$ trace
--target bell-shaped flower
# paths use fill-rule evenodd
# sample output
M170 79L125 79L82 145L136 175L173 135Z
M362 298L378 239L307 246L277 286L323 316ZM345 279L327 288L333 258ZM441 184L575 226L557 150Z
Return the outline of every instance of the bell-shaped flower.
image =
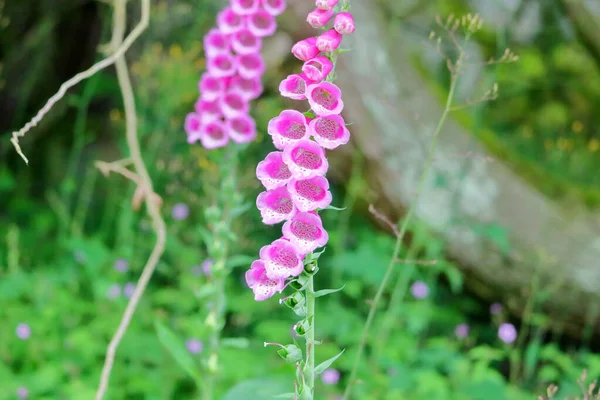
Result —
M257 199L256 204L261 213L263 223L269 225L276 224L289 219L295 215L297 211L286 186L283 186L275 189L260 193Z
M261 4L260 5L260 0L231 0L231 6L234 11L240 15L248 15L256 13L259 9Z
M291 219L284 224L282 229L284 237L297 247L302 254L307 254L320 247L323 247L328 241L328 234L323 227L320 216L314 212L299 212Z
M288 167L294 179L308 179L317 176L324 176L328 169L328 161L325 154L325 150L315 142L310 140L302 140L289 144L283 151L283 160Z
M253 141L257 137L256 123L254 119L248 115L240 115L226 120L225 123L228 129L228 134L231 139L236 143L248 143Z
M307 78L313 81L319 81L324 80L327 76L333 69L333 63L328 57L324 56L318 56L305 62L302 69Z
M292 177L292 175L288 167L283 161L283 152L270 152L263 161L259 162L256 172L258 178L268 191L269 190L284 186L289 182Z
M247 28L256 36L260 37L264 37L273 35L277 29L277 25L274 16L268 12L264 10L258 10L258 11L246 17Z
M324 177L319 176L303 180L297 180L293 179L288 183L287 187L295 206L299 211L304 212L314 211L318 209L323 209L329 206L332 200L332 195L329 189L329 181Z
M229 35L238 31L244 28L245 22L242 16L230 7L228 7L223 10L217 14L217 25L220 31L224 34Z
M309 131L317 143L326 149L334 149L349 142L350 136L350 131L345 127L345 122L341 116L337 114L315 117L309 124Z
M343 36L334 29L330 29L322 34L317 38L316 45L319 51L329 53L334 51L338 49L342 41Z
M208 101L213 101L221 97L225 90L225 79L216 77L207 72L202 75L198 85L199 91L202 98Z
M231 35L230 40L231 46L234 51L238 54L247 54L256 53L260 52L262 45L262 39L254 35L250 30L246 29L241 29Z
M294 74L290 75L281 82L279 86L279 90L282 96L296 100L302 100L306 99L305 93L307 86L315 82L308 79L305 74Z
M336 6L338 4L339 0L315 0L315 4L318 9L326 10L330 10Z
M277 16L281 14L285 11L286 7L286 1L284 0L261 0L261 3L264 9L269 13L274 16Z
M259 53L253 53L240 55L237 57L238 72L240 76L246 79L251 79L262 76L266 68L264 61L262 57Z
M204 48L205 54L207 58L211 58L219 54L226 54L230 52L229 42L225 34L217 29L212 29L204 36Z
M285 110L280 113L280 115L270 120L268 127L268 134L272 136L274 146L278 149L282 150L290 144L309 137L308 127L305 116L297 110Z
M201 131L200 138L203 147L207 149L213 149L226 146L229 141L229 137L227 133L227 128L222 121L217 120L208 123L203 126Z
M221 97L220 102L222 112L226 119L228 119L248 114L250 107L249 102L242 96L239 93L230 91L226 93Z
M263 87L261 77L258 76L253 78L247 79L237 75L232 77L229 84L229 89L234 92L238 93L247 100L252 100L257 98L261 95L263 91Z
M238 62L236 58L229 53L223 53L215 55L215 56L207 59L207 69L210 74L215 77L218 78L230 77L233 76L238 68Z
M353 16L348 12L340 12L335 16L334 25L334 29L339 33L343 35L352 34L355 30L355 22Z
M256 301L263 301L273 296L277 292L281 293L285 287L285 279L278 279L274 280L267 277L265 263L263 260L256 260L251 264L251 268L246 272L245 277L247 285L253 290Z
M344 106L341 90L335 84L328 82L321 82L307 86L306 96L313 111L319 116L326 116L336 114L340 114Z
M282 280L291 277L300 275L305 268L302 261L303 255L299 249L291 242L282 238L274 241L271 245L264 246L260 250L260 258L264 263L267 278L274 280Z

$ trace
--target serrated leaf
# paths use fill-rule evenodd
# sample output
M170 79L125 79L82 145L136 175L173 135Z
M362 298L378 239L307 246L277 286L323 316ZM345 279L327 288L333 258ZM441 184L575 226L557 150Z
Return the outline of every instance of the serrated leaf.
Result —
M235 348L244 349L248 348L250 344L250 341L246 338L224 338L220 340L223 346Z
M320 290L315 292L315 297L317 298L321 297L334 293L338 292L344 289L346 285L344 284L341 288L335 289L326 289Z
M335 356L323 362L316 367L315 368L315 375L319 375L325 371L328 368L344 353L345 349L342 350L342 351Z
M198 373L198 368L195 362L186 349L182 341L167 327L157 320L155 320L154 323L158 338L161 343L175 360L178 365L199 384L200 380L200 376Z

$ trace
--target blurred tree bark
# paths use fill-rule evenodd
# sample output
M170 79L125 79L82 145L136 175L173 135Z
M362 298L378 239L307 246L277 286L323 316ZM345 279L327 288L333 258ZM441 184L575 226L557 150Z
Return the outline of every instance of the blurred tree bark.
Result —
M447 239L449 255L459 261L467 278L467 285L481 296L491 301L504 301L514 313L521 313L527 300L533 296L551 316L552 323L561 323L575 335L597 310L592 308L600 299L597 285L600 280L600 214L585 209L580 203L560 204L539 193L499 160L490 163L490 154L473 136L454 120L449 120L442 133L435 163L417 207L417 216ZM415 67L406 48L408 33L387 22L381 7L374 7L371 2L355 1L351 5L357 21L357 32L346 45L353 50L340 57L337 82L344 91L346 121L352 122L353 144L359 148L365 159L365 173L372 188L377 192L376 207L394 218L399 218L412 200L426 155L426 149L443 108ZM297 39L316 34L304 21L311 4L291 3L291 10L282 26ZM340 165L350 165L350 151L331 152L332 157L342 157ZM593 328L600 327L596 321Z

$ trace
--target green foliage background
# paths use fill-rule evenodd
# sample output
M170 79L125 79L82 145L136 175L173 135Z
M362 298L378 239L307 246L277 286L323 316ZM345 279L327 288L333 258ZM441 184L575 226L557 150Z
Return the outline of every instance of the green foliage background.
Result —
M63 73L47 73L66 59L48 43L58 44L53 35L73 9L33 7L42 14L27 32L21 45L17 45L23 21L19 21L16 2L0 2L0 36L1 40L0 89L19 94L4 125L0 155L0 399L15 399L17 387L27 386L33 399L93 399L107 344L126 305L124 296L112 301L106 295L111 285L136 281L154 241L145 213L133 211L130 204L135 187L114 175L105 180L92 165L95 159L112 160L127 155L118 87L112 71L102 72L69 94L38 130L31 133L26 150L33 164L25 168L7 143L10 129L21 125L59 84ZM196 81L204 66L200 38L212 23L219 5L209 1L160 2L155 6L150 30L129 57L134 76L144 153L167 219L169 245L118 354L108 399L197 399L197 382L202 380L206 354L191 355L182 348L187 338L206 339L207 291L212 279L193 272L206 258L205 209L217 200L223 151L209 152L186 144L181 122L197 97ZM581 393L575 382L585 367L590 377L600 376L600 360L588 335L575 344L550 326L535 292L531 294L530 309L519 324L520 337L514 346L504 345L496 336L498 324L511 319L508 315L491 316L486 305L463 289L463 275L453 261L445 258L445 243L418 223L414 223L402 259L438 260L435 265L399 264L384 310L379 314L359 376L356 398L392 400L533 399L551 383L560 384L559 398ZM598 202L600 134L598 128L600 81L598 62L582 44L557 27L566 17L550 5L544 15L543 30L529 43L517 46L522 62L497 69L495 77L506 90L501 100L464 115L465 124L482 121L476 133L500 156L555 197L582 196L590 205ZM269 89L253 106L260 132L258 140L242 152L238 190L248 199L248 209L233 227L237 238L228 266L232 271L227 286L227 323L224 334L230 345L223 347L218 399L265 399L270 394L291 391L294 370L262 342L290 342L293 315L274 300L256 304L242 281L244 272L262 245L276 238L277 228L263 226L251 203L261 188L254 175L255 164L272 148L265 135L266 123L282 107L275 92ZM334 187L335 206L354 205L344 213L324 212L332 243L322 258L318 284L328 288L346 285L342 293L319 300L317 315L318 356L323 360L347 349L335 365L343 374L339 385L318 384L317 399L336 399L344 387L368 307L392 251L393 238L378 229L364 213L366 186L358 162L348 183ZM487 56L512 40L510 31L499 32L489 29L479 39ZM111 27L108 8L95 4L98 37L105 40ZM416 280L424 280L430 288L429 298L414 300L408 288ZM176 203L189 204L192 214L184 222L172 219L169 212ZM467 8L467 2L438 2L435 6L441 16ZM14 333L19 322L31 325L32 337L20 341ZM423 67L435 86L445 87L445 75ZM502 230L491 227L481 232L504 246ZM458 339L453 331L462 322L472 327L467 339ZM115 271L112 264L124 257L131 266L125 275ZM19 91L11 91L18 68L22 69Z

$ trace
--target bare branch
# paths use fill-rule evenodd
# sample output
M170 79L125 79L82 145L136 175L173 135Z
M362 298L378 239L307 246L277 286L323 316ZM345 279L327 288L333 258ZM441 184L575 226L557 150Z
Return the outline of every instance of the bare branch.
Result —
M125 107L126 129L126 138L135 170L137 174L133 174L120 163L112 164L99 164L99 168L104 168L108 171L114 171L138 180L138 187L144 191L146 207L156 233L156 243L138 281L134 292L127 306L117 329L107 348L106 356L95 400L102 400L107 390L117 348L125 334L139 302L166 246L166 227L157 203L154 199L156 194L153 189L151 180L142 158L137 133L137 118L133 91L127 65L122 52L115 59L118 79L122 94ZM126 20L126 0L114 0L114 12L115 24L111 45L119 44L123 37ZM141 27L137 36L148 26L150 11L150 0L142 0L142 20L137 27Z
M11 141L17 152L26 163L30 163L19 145L19 138L24 137L33 127L37 126L54 105L63 98L67 91L78 84L82 81L89 78L98 72L114 64L131 46L147 27L149 23L149 0L142 0L142 17L139 24L134 28L128 36L115 51L112 55L95 64L87 70L77 74L72 78L61 85L57 93L52 96L35 116L18 131L13 132Z
M388 218L377 210L375 208L371 203L369 206L369 212L375 216L375 217L383 222L391 228L397 238L401 234L396 224L392 223Z

